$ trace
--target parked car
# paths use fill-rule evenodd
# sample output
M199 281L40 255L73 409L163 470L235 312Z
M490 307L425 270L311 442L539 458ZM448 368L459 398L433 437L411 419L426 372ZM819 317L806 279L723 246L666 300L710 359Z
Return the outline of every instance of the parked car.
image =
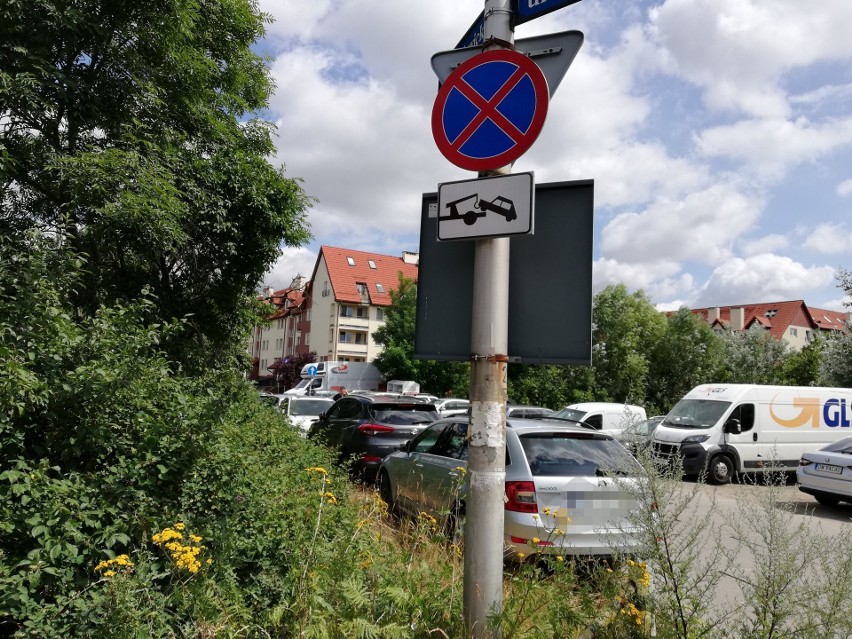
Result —
M325 412L334 404L334 400L329 397L299 396L282 395L277 405L277 409L287 417L291 425L297 428L303 436L306 436L312 423L319 418L319 415Z
M338 450L340 462L351 461L352 474L368 482L374 481L381 459L396 450L407 441L418 435L425 427L440 417L434 405L420 401L389 396L349 394L337 401L311 425L307 436Z
M628 516L640 503L635 490L642 471L637 461L611 435L579 426L513 418L507 421L506 440L506 482L504 548L508 558L546 553L565 555L610 555L638 544ZM457 417L439 420L381 462L378 480L381 496L393 512L414 516L424 512L435 518L449 533L457 526L464 513L467 493L466 472L468 419Z
M634 423L647 419L647 414L643 407L634 405L604 402L584 402L567 406L554 414L553 418L568 419L585 423L595 430L601 430L616 435L625 428Z
M507 418L538 419L549 417L553 415L555 411L545 407L521 405L508 405L506 409L506 414Z
M824 505L834 506L841 502L852 503L852 435L826 445L816 451L804 453L801 457L799 466L797 470L797 478L800 491L813 495L818 502Z
M459 415L466 415L470 409L470 400L459 398L445 398L434 403L441 416L443 418Z
M666 416L660 415L629 425L619 432L614 436L631 451L634 455L650 446L652 434L657 426Z

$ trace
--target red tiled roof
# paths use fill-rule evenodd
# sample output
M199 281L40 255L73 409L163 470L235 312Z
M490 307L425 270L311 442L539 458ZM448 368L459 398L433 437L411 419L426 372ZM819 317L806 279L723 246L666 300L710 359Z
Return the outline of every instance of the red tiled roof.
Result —
M756 321L768 329L771 335L779 339L783 337L790 325L802 326L809 325L813 328L818 326L805 303L801 300L755 304L736 305L719 307L719 322L728 327L731 327L731 309L744 308L744 326L748 327ZM704 308L700 309L692 309L693 313L699 314L707 320L714 308Z
M825 330L846 330L848 327L846 323L848 317L847 313L817 308L813 307L809 307L811 318L818 327Z
M317 261L317 265L324 258L328 271L335 300L359 304L363 301L356 284L362 283L367 286L370 304L388 307L391 303L390 291L398 289L399 273L416 281L418 274L418 265L407 263L400 257L379 254L327 246L322 246ZM382 286L383 292L378 291L377 284ZM315 267L312 282L317 273ZM349 257L355 264L349 264ZM371 260L376 268L370 266Z

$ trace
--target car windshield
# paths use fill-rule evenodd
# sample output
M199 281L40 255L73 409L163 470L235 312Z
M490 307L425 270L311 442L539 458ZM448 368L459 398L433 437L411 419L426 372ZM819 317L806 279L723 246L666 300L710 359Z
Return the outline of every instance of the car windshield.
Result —
M311 398L313 399L295 399L291 401L289 414L294 416L317 415L327 410L334 402L329 399Z
M566 407L549 416L550 418L565 419L577 422L581 422L586 413L583 411Z
M428 424L440 419L440 415L432 405L416 404L390 404L384 405L378 404L374 404L371 411L372 417L376 423L391 425L407 425Z
M641 467L622 445L610 438L592 434L580 433L549 432L525 434L519 438L533 476L599 476L611 474L624 475L637 475L641 473Z
M663 425L681 428L699 428L704 429L709 428L716 424L732 403L713 400L682 399L673 408L662 423Z

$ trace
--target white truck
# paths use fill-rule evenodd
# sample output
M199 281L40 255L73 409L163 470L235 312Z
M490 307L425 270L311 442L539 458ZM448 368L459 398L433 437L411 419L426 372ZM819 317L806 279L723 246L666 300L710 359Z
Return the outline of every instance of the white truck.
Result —
M852 389L734 384L704 384L693 389L677 403L652 433L653 452L659 459L670 462L680 457L683 475L691 476L707 472L708 481L719 484L729 483L735 472L794 471L798 466L802 453L816 450L823 445L852 433Z
M337 392L353 390L378 390L384 379L382 373L373 364L360 362L324 361L304 365L300 374L302 381L283 394L290 395L300 395L333 394Z

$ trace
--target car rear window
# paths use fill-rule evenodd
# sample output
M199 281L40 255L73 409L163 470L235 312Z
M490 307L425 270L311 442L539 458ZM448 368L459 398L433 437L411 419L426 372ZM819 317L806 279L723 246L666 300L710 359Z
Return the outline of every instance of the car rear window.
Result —
M583 433L530 433L520 437L520 441L533 476L588 476L613 474L624 475L640 474L641 467L627 452L622 445L612 439Z
M438 420L440 416L433 406L420 403L402 404L404 403L395 403L391 404L374 404L371 408L372 419L377 423L392 425L403 425L428 424Z

